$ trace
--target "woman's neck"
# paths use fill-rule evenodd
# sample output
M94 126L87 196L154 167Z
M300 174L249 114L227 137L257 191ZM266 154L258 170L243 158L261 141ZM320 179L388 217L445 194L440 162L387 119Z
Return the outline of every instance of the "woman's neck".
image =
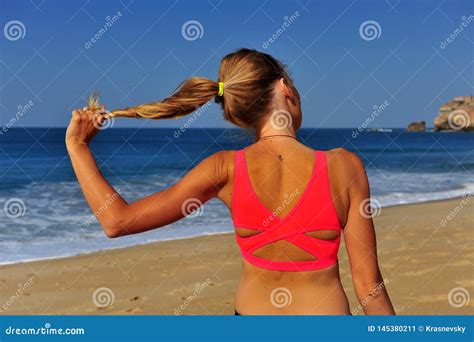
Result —
M281 128L274 125L273 123L267 122L264 126L259 129L256 129L255 135L257 140L265 137L274 136L285 136L296 137L296 132L292 124L289 127Z

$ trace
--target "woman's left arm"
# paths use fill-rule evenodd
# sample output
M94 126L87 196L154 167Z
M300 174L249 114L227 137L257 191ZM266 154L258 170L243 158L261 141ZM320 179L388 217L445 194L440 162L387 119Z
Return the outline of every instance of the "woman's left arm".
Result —
M116 237L138 233L167 225L182 218L190 213L190 208L195 209L210 199L217 196L227 182L227 170L225 152L218 152L204 160L189 172L178 182L169 188L129 204L119 194L106 180L101 173L89 148L88 144L98 132L97 126L102 124L102 119L90 111L77 110L73 112L71 121L66 134L66 145L75 173L87 202L99 221L108 237Z
M394 315L395 312L386 288L378 263L376 236L371 214L370 203L370 190L367 175L362 161L355 154L345 151L341 153L345 161L344 172L349 175L350 183L347 188L350 200L347 223L344 229L344 237L349 259L354 287L355 291L360 303L359 307L363 309L366 315Z

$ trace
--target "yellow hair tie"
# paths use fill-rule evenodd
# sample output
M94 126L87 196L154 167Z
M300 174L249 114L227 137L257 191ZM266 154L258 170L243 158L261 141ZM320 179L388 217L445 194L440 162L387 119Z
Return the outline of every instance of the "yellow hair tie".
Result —
M218 82L219 89L218 92L218 96L223 96L224 92L224 83L222 82Z

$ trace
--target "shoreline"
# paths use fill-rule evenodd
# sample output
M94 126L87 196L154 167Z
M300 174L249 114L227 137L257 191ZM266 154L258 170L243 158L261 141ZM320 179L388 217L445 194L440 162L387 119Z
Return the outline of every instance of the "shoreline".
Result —
M0 262L0 267L27 263L31 263L52 260L64 259L90 255L90 254L101 253L110 251L123 250L135 247L137 247L164 242L183 240L204 237L208 236L221 235L233 234L233 232L218 232L214 233L208 233L199 235L189 236L185 236L177 238L172 238L150 241L139 243L133 245L108 248L101 249L89 251L81 252L69 255L54 256L32 259L27 259L18 261L3 263ZM104 239L108 239L107 238L104 234Z
M38 258L26 259L18 261L0 263L0 268L4 266L21 264L61 259L78 257L81 256L110 251L120 250L152 244L163 242L172 241L191 239L208 236L221 235L234 234L233 227L231 227L233 231L225 232L219 232L199 234L198 235L184 236L176 238L167 238L158 240L142 242L143 243L137 243L133 245L114 247L81 252L67 255L51 256ZM393 204L385 206L381 206L380 209L383 209L408 206L407 207L416 205L458 200L460 201L466 198L474 197L474 193L470 193L465 195L442 199L436 199L420 202L396 204Z
M54 259L18 263L0 266L0 285L5 289L0 292L0 315L23 314L118 315L138 314L171 315L175 314L194 315L233 315L233 296L240 277L241 257L233 233L227 233L148 243L141 245ZM466 204L461 206L464 197L456 199L417 204L384 207L374 219L377 235L379 262L390 295L397 313L402 315L437 314L461 315L474 313L474 301L459 304L448 298L454 290L460 289L469 295L474 293L474 281L471 270L474 259L473 231L474 221L474 197L465 200ZM346 249L343 242L339 253L339 265L342 283L352 308L357 308L358 302L354 293ZM441 221L453 212L457 214L443 226Z

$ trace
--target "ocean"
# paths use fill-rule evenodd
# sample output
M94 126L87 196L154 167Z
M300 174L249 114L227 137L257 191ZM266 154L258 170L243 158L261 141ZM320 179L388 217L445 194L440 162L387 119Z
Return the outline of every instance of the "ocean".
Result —
M65 128L12 128L0 135L0 263L4 264L22 261L64 256L164 240L227 232L233 229L228 209L216 199L206 203L200 216L184 219L169 226L142 234L107 240L86 204L74 175L64 144ZM389 132L360 132L349 129L301 129L298 135L301 141L315 149L326 150L337 147L343 147L356 153L364 160L368 175L373 199L382 206L386 206L450 198L474 193L474 133L409 133L397 128ZM218 150L242 148L253 141L249 132L233 129L158 129L110 128L101 132L90 146L104 175L122 194L127 201L132 201L170 186L201 160Z

